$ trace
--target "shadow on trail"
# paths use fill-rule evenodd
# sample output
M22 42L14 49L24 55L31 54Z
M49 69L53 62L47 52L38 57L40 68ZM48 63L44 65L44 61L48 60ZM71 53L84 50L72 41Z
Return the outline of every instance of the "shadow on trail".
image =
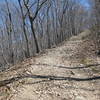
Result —
M48 76L44 75L23 75L21 76L15 77L5 80L0 81L0 87L5 86L8 84L18 81L25 78L29 78L40 79L46 79L50 81L53 80L58 80L56 81L60 80L58 81L63 80L76 81L89 81L96 80L100 80L100 76L97 76L89 78L78 78L70 77L56 76L46 75Z
M98 67L96 66L100 67L99 65L100 65L100 64L92 64L87 65L80 67L68 67L61 65L57 66L57 65L43 64L35 64L33 65L42 66L40 65L45 66L49 66L61 68L70 69L84 69L92 67Z
M69 89L67 88L72 89L80 89L86 91L94 91L98 89L92 89L94 88L90 89L92 88L80 87L76 87L72 85L67 85L63 88ZM53 80L44 79L46 80L44 80L33 82L25 83L25 85L30 85L43 83L50 82ZM62 88L64 87L60 87L62 86L60 85L57 86Z

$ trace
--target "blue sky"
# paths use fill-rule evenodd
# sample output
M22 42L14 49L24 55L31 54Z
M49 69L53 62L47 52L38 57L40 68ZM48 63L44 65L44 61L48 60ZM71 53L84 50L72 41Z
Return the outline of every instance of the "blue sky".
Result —
M90 5L88 0L78 0L84 7L89 8L90 8ZM15 2L18 0L9 0L7 1ZM6 0L0 0L1 3L5 1Z
M78 0L82 3L81 4L87 5L85 6L89 6L88 0ZM0 2L4 2L6 0L0 0ZM7 0L10 1L18 1L16 0Z
M90 5L88 0L80 0L80 3L87 8L90 8Z

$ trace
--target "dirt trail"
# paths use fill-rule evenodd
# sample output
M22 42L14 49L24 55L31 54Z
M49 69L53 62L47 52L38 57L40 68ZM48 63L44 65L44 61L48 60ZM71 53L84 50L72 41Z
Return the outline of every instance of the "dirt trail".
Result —
M100 66L95 65L91 66L85 66L80 59L76 58L76 55L79 49L83 42L82 37L84 36L83 33L81 35L73 37L69 41L62 43L64 45L59 46L59 47L47 50L47 52L46 52L40 56L37 56L36 58L28 60L31 62L25 63L27 66L26 71L25 68L21 76L21 71L20 73L21 77L19 81L18 86L16 86L16 89L12 87L12 92L7 100L100 100L100 77L96 77L99 76L100 76L100 69L98 73L94 73L93 70L94 66L96 68L100 67ZM13 85L14 87L16 82L14 82ZM98 57L98 61L99 63L99 59ZM94 81L93 79L94 77Z

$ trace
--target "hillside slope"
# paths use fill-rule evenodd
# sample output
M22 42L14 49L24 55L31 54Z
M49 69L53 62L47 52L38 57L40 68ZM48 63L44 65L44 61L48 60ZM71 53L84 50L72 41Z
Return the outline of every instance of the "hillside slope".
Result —
M13 67L7 71L0 73L1 80L0 83L0 100L49 100L100 100L100 71L99 58L97 58L91 54L91 57L83 54L87 52L82 49L83 46L85 41L85 37L91 33L88 30L77 36L72 37L69 41L65 41L57 47L45 51L45 53L41 54L40 55L33 58L28 59L21 63Z

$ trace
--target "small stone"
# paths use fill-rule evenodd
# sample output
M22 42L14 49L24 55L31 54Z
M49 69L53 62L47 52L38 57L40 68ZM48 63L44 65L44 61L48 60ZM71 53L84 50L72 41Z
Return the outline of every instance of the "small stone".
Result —
M77 100L86 100L86 98L79 96L78 96L74 99Z

